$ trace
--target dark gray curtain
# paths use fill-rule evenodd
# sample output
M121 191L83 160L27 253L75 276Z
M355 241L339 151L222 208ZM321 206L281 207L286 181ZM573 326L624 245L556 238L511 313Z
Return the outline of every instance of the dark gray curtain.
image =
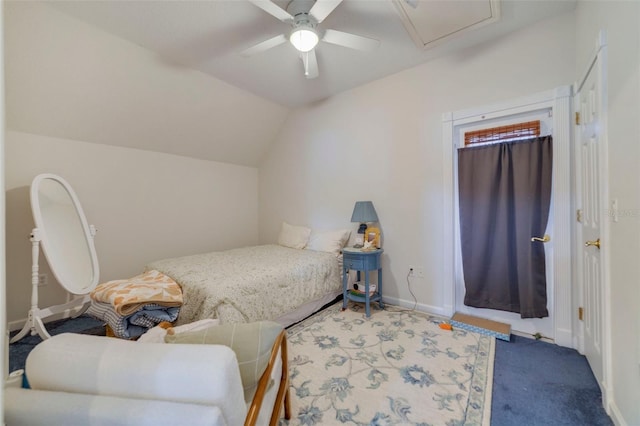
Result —
M545 257L544 243L531 241L531 237L543 237L547 224L551 193L552 157L552 138L548 136L523 141L509 142L462 149L458 149L459 204L462 257L466 293L464 303L469 306L501 310L520 313L522 318L540 318L548 316L547 305Z

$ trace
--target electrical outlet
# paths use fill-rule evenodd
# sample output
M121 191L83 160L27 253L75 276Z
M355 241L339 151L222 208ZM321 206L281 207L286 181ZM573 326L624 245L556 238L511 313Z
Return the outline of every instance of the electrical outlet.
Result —
M43 273L38 275L38 287L45 286L48 284L48 278L47 274Z
M420 278L424 278L425 277L424 268L411 265L409 265L409 271L408 273L410 277Z

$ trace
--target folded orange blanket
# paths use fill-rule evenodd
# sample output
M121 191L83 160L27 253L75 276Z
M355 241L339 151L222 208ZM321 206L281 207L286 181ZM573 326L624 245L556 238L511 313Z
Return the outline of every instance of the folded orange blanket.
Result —
M91 292L90 296L94 301L104 303L110 303L118 314L124 316L130 315L140 309L143 305L152 303L167 307L178 307L182 306L183 302L182 292L180 286L172 279L166 275L156 270L150 270L140 275L129 279L111 281L100 284Z

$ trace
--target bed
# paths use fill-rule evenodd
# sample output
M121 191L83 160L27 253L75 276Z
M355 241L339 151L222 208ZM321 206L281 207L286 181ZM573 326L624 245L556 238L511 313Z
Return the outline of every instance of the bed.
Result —
M323 248L313 244L313 239L307 234L310 244L303 250L300 245L284 244L259 245L155 261L146 265L145 270L157 270L170 277L180 285L183 293L183 303L176 324L181 325L208 318L217 318L222 323L240 323L267 320L275 321L286 327L308 316L336 298L342 293L341 257L335 249L329 251L315 250L308 248ZM280 243L287 243L280 238ZM340 249L345 241L341 241Z

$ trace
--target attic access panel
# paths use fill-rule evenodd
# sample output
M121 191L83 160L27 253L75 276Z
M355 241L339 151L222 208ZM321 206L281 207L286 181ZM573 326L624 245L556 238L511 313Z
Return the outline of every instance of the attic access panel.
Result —
M393 0L404 26L418 47L422 49L428 49L455 37L487 25L497 22L500 18L499 0L458 0L454 1L440 0Z

